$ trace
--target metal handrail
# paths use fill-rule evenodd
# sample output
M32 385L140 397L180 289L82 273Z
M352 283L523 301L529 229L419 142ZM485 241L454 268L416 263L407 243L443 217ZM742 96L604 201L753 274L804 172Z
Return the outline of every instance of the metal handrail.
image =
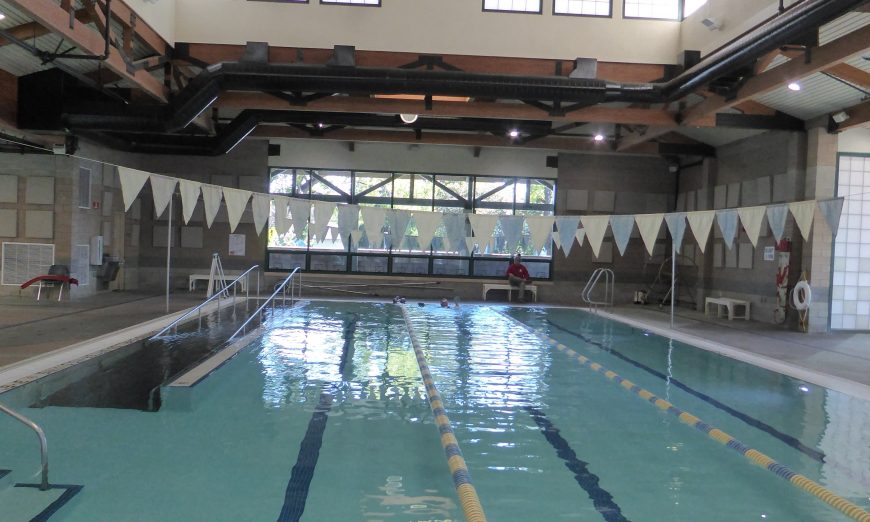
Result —
M220 310L220 302L221 296L229 297L229 289L233 287L233 305L235 308L236 286L245 277L253 271L260 268L260 265L253 265L237 278L196 307L190 310L175 320L162 330L148 340L152 340L157 338L177 325L195 312L198 313L201 321L201 309L214 299L218 299L218 313ZM250 292L250 284L245 284L246 310ZM260 274L258 270L257 275L257 296L259 299L260 289Z
M583 290L580 297L588 304L594 306L602 305L603 306L613 306L614 294L615 273L610 269L606 268L597 268L593 273ZM591 294L601 278L603 274L605 278L605 292L603 301L592 301Z
M41 479L40 490L44 491L50 488L48 480L48 457L47 442L44 431L37 424L26 417L0 403L0 411L7 414L20 422L35 432L39 438L41 458Z
M296 267L276 288L275 290L254 313L252 313L233 335L228 338L227 343L231 342L235 338L244 331L248 324L256 317L261 317L262 322L262 312L271 302L274 308L277 300L275 299L278 294L282 292L282 304L286 304L287 294L287 285L290 284L290 291L291 307L294 303L294 289L297 295L295 299L301 299L302 284L300 267ZM293 281L298 273L298 285L294 285Z

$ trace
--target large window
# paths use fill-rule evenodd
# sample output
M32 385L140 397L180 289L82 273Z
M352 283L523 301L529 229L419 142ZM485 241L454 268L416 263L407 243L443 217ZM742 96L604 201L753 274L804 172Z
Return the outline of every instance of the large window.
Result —
M681 20L681 14L682 0L624 0L624 18L639 18L656 19L677 20Z
M606 17L611 16L611 0L554 0L554 14L559 15L599 16Z
M475 237L468 223L461 219L456 226L465 226L464 239L473 238L458 245L450 244L446 221L439 226L429 248L421 249L415 219L404 225L399 217L401 237L388 218L376 241L369 239L361 212L353 232L355 242L340 235L337 208L329 218L328 233L318 235L317 226L306 226L297 234L295 229L279 235L274 215L270 217L268 259L269 270L285 270L300 266L309 271L374 273L382 274L502 277L511 253L516 248L524 254L526 264L534 278L549 278L552 259L552 243L547 243L541 251L535 251L528 226L524 223L519 246L509 245L499 223L492 237ZM554 215L555 180L536 178L494 177L401 172L353 171L301 168L272 168L270 174L270 192L300 199L382 208L386 211L394 210L437 212L448 214L472 213L498 215Z
M531 13L542 14L542 4L541 0L483 0L483 11L506 12Z

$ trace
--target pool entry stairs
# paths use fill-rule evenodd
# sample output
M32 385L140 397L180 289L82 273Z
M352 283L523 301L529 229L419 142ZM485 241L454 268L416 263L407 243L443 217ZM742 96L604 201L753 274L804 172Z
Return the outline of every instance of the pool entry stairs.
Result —
M71 485L49 484L49 489L41 491L38 478L22 476L10 470L0 469L0 518L5 522L36 522L47 521L56 513L71 509L77 496L83 490L83 485ZM21 483L15 480L22 479Z

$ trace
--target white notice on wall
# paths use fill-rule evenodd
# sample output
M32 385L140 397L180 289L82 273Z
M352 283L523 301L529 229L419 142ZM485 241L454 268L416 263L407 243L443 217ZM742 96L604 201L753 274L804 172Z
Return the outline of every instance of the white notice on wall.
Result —
M243 234L229 234L229 256L245 256L245 238L247 237Z
M775 259L775 247L773 246L769 246L764 248L764 261L774 261Z

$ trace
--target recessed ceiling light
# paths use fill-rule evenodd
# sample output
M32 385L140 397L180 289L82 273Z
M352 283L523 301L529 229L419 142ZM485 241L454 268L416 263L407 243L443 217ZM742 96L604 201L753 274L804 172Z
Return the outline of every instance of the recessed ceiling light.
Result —
M403 122L407 124L411 124L417 121L419 115L415 114L400 114L400 118Z
M326 125L324 123L320 122L321 123L317 123L317 127L321 129L324 128L325 128Z
M520 133L518 130L514 129L512 130L510 130L509 135L511 138L515 138L519 137Z
M605 140L605 136L601 134L597 134L594 136L594 140L597 142L601 142Z
M792 82L788 84L788 89L792 91L800 91L801 89L801 85L797 82Z
M5 19L6 15L1 12L0 13L0 20L1 20Z

